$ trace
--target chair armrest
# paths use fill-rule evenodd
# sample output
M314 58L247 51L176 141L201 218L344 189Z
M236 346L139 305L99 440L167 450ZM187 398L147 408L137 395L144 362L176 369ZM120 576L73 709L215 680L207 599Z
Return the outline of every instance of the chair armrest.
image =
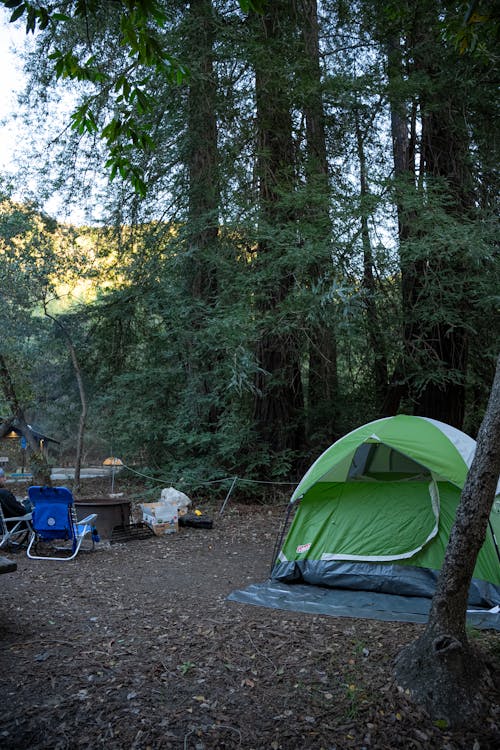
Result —
M98 514L94 513L93 514L89 514L89 515L82 519L77 521L78 526L79 525L92 523L91 522L96 519Z
M22 516L10 517L12 516L5 517L4 515L4 519L6 522L19 521L31 521L32 519L32 514L31 512Z

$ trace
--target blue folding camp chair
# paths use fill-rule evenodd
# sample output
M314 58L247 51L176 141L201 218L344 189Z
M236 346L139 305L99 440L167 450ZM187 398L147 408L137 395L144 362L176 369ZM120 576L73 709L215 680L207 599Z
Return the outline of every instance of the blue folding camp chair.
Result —
M29 498L33 505L32 516L32 525L33 529L27 551L27 556L33 559L68 560L75 558L79 551L85 537L90 534L92 541L92 549L99 538L94 524L97 514L93 513L78 522L71 492L66 487L49 487L33 486L28 489ZM40 543L51 546L47 554L39 554ZM56 542L66 542L65 546L54 546Z
M0 503L0 548L7 547L18 548L27 541L29 535L32 531L31 522L32 515L28 512L23 515L15 516L5 516Z

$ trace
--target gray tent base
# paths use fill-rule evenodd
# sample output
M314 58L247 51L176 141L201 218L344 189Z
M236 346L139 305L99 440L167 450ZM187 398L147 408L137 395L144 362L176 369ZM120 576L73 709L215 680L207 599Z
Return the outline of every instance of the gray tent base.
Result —
M416 623L426 623L431 602L429 598L405 596L366 591L327 588L308 584L289 584L268 580L267 582L252 584L245 589L232 592L227 598L231 601L274 609L342 617ZM500 612L492 610L471 610L467 614L467 624L475 628L500 630Z

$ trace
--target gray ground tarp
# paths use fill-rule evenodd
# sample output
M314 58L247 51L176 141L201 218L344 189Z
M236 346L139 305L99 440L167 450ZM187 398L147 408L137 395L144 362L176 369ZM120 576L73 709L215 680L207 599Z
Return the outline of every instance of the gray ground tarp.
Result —
M359 561L334 561L305 559L285 562L277 562L272 571L271 580L288 584L303 583L337 590L344 589L351 591L361 590L400 596L432 599L440 571L427 568L395 563L379 563ZM486 581L473 578L469 588L468 603L470 609L489 609L500 601L500 587Z
M430 598L410 597L374 592L327 588L305 584L286 584L271 580L266 582L253 584L242 590L233 591L227 600L270 608L341 617L420 623L426 623L431 601ZM491 629L500 630L500 612L498 606L493 610L469 610L467 614L467 624L479 629Z

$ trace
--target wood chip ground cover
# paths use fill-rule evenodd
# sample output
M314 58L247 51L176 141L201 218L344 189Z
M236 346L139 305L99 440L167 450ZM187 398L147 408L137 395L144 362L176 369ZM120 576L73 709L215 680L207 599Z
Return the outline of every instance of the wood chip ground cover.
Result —
M2 682L0 689L0 747L4 750L58 750L78 748L207 750L211 748L290 750L396 749L484 750L500 747L498 693L490 692L490 716L458 734L438 727L392 681L392 661L403 645L416 637L421 626L300 614L236 604L225 599L232 590L266 579L282 509L232 504L221 518L214 512L213 530L182 529L174 535L105 546L72 562L29 561L23 553L9 554L18 564L17 572L1 576L2 606L0 620ZM474 635L493 660L498 653L498 635L490 632Z

